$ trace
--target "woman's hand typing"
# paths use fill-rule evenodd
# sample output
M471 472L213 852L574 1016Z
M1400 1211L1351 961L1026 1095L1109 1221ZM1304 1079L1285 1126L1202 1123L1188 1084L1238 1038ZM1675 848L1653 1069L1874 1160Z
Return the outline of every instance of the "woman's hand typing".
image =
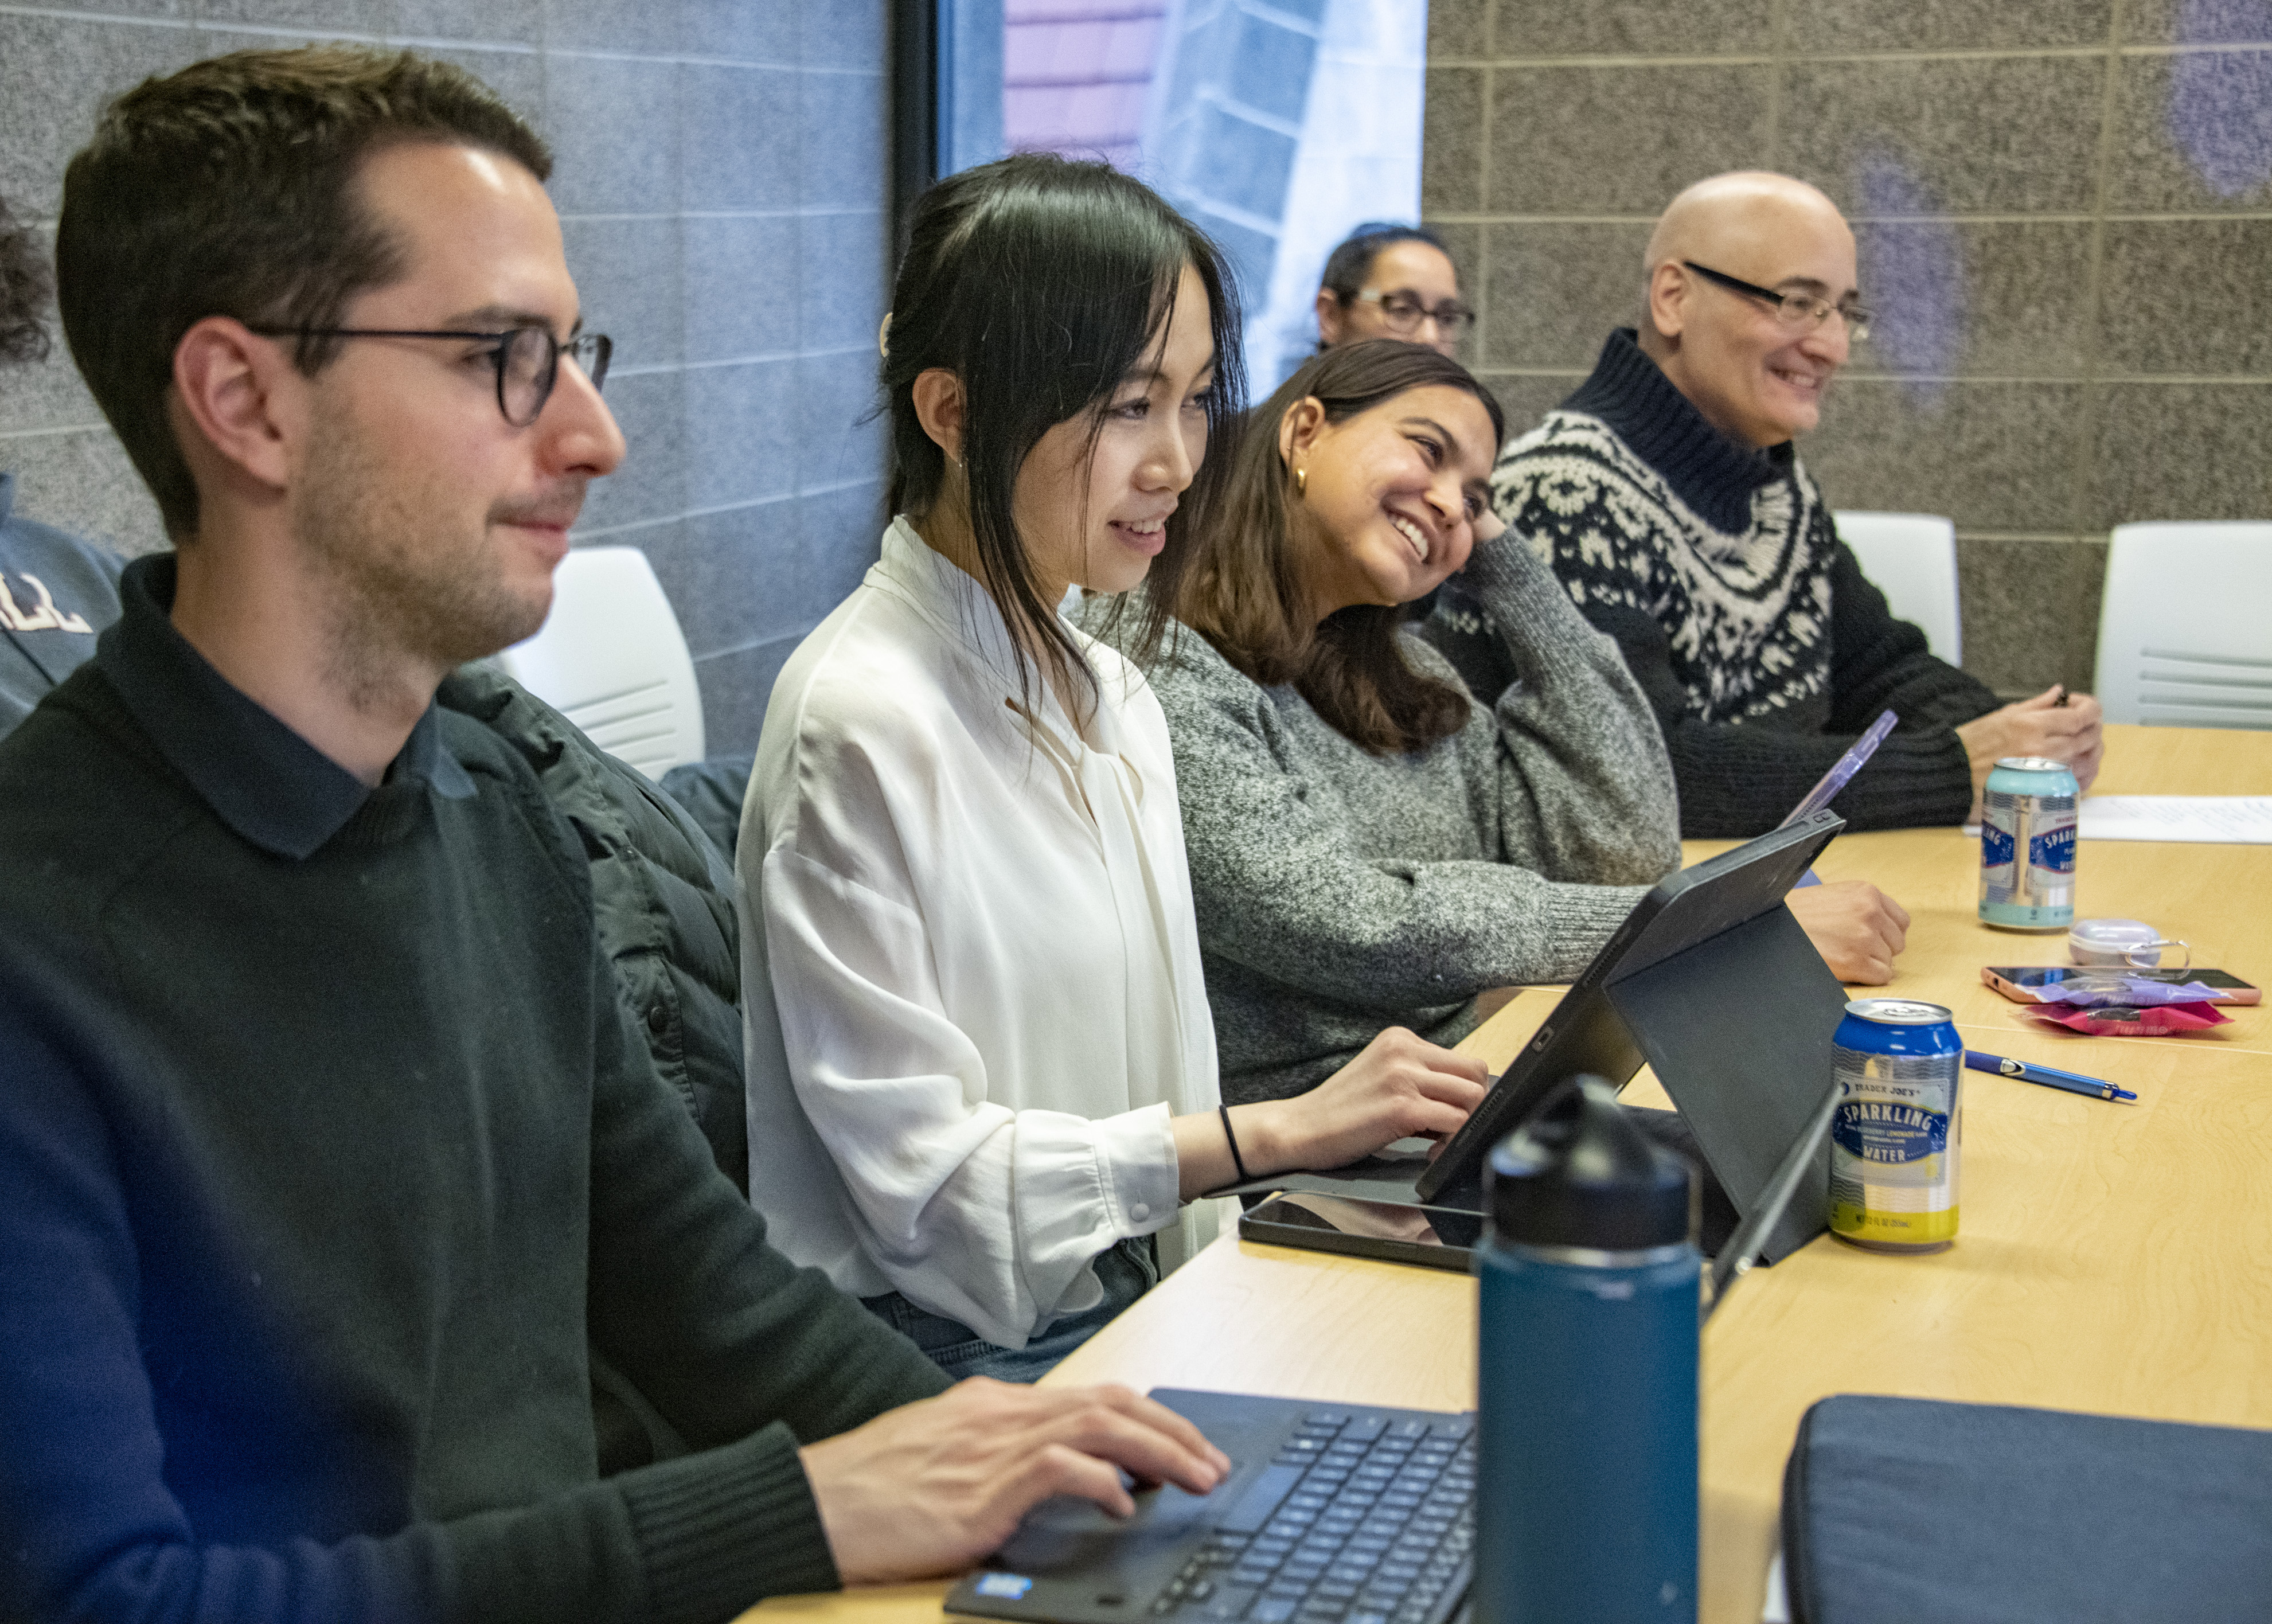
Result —
M1460 1127L1487 1090L1489 1073L1482 1060L1431 1044L1402 1027L1381 1031L1350 1063L1306 1093L1289 1098L1234 1106L1229 1114L1244 1169L1250 1176L1346 1164L1397 1140L1412 1136L1447 1137ZM1195 1115L1175 1119L1181 1194L1187 1201L1234 1182L1237 1173L1220 1118Z

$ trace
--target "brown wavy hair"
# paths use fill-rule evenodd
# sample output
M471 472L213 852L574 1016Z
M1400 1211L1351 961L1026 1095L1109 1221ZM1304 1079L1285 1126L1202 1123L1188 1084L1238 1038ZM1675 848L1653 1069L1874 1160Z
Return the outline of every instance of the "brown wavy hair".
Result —
M1340 423L1417 387L1447 386L1470 393L1489 413L1496 445L1505 433L1504 414L1490 393L1460 363L1425 346L1385 338L1335 348L1313 357L1242 423L1213 523L1186 569L1155 586L1170 597L1173 617L1200 634L1234 667L1264 686L1289 684L1334 728L1371 754L1391 756L1422 749L1457 731L1468 720L1470 700L1462 690L1413 669L1401 649L1400 632L1408 606L1351 605L1310 624L1299 568L1294 479L1279 447L1279 425L1300 400L1315 398L1329 423Z

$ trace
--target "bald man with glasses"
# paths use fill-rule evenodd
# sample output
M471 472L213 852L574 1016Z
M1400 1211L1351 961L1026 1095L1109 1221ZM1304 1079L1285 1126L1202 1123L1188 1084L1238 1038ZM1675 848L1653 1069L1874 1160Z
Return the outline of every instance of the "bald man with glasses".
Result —
M1858 292L1854 236L1827 197L1790 176L1754 172L1716 176L1682 192L1661 217L1647 248L1641 326L1612 333L1590 378L1539 426L1506 446L1492 475L1497 511L1542 550L1593 625L1615 639L1660 717L1678 779L1684 836L1751 836L1775 827L1883 709L1896 711L1901 723L1832 805L1855 829L1956 824L1973 815L1987 771L2001 755L2045 755L2069 762L2086 788L2099 765L2099 707L2057 688L2014 705L1928 652L1922 632L1894 617L1836 535L1828 504L1795 452L1795 440L1817 427L1826 391L1871 320ZM1496 641L1474 603L1448 592L1432 631L1478 694L1499 691L1507 674L1487 669ZM1897 951L1902 919L1860 897L1798 895L1794 912L1848 910L1842 927L1858 949L1873 932Z

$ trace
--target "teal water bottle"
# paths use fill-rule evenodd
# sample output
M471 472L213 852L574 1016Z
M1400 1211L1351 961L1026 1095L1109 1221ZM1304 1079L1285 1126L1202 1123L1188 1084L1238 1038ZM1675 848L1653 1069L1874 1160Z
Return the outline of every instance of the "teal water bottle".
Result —
M1566 1081L1532 1119L1491 1154L1484 1176L1486 1231L1475 1254L1480 1289L1475 1624L1687 1624L1697 1613L1700 1255L1694 1244L1697 1198L1693 1170L1628 1122L1606 1082L1587 1076Z

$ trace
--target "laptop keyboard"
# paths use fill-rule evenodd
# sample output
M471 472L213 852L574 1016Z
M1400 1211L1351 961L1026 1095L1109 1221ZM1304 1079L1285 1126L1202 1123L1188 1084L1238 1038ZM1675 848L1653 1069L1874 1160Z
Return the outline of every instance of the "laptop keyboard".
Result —
M1149 1605L1151 1617L1267 1624L1429 1624L1464 1595L1470 1576L1476 1459L1471 1416L1448 1416L1430 1423L1322 1409L1311 1413L1175 1578Z

